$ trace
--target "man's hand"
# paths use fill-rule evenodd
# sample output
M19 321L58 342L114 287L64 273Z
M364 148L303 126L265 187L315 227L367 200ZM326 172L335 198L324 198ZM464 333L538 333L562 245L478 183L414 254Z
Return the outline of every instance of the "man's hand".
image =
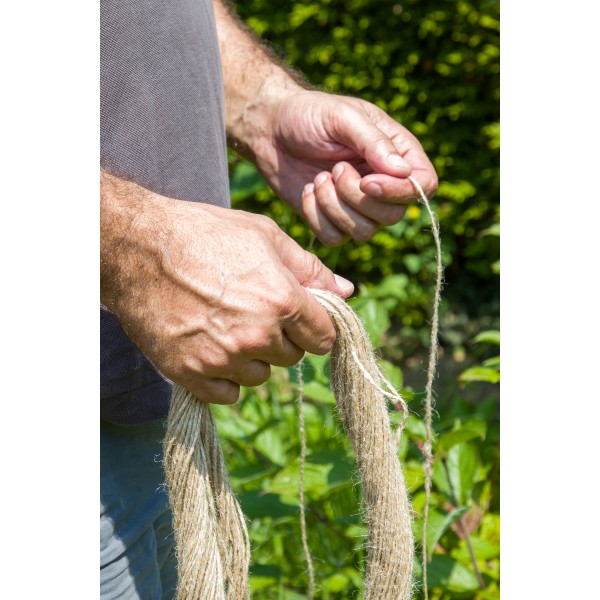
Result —
M255 386L269 379L270 365L289 366L299 361L305 351L323 355L330 350L335 339L335 330L326 312L305 288L310 287L329 290L346 298L353 292L352 284L334 275L313 255L304 251L269 219L244 212L165 198L103 172L101 186L101 247L102 302L118 316L127 334L165 376L189 389L200 399L208 402L231 403L237 401L240 385Z
M271 135L256 146L262 149L256 153L257 165L272 187L304 216L315 233L325 244L338 245L348 236L361 242L369 239L381 225L392 225L404 216L406 203L417 200L417 191L407 176L412 175L430 198L437 190L437 176L419 141L406 129L373 104L357 99L304 90L282 95L272 116Z
M417 199L417 192L407 177L412 174L430 198L437 190L437 176L420 143L411 133L376 106L363 100L308 90L293 76L219 0L214 1L226 96L226 122L229 139L236 149L255 163L271 187L303 216L320 239L329 246L339 244L348 236L358 240L368 240L381 225L389 225L401 220L407 203Z

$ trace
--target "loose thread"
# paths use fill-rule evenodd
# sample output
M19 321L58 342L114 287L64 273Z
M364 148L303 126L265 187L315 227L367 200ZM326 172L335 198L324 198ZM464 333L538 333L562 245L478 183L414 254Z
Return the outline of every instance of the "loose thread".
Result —
M433 382L436 372L438 351L439 307L441 293L443 270L440 236L437 220L430 206L427 198L421 186L412 176L407 177L416 188L420 196L420 202L425 206L430 218L436 249L436 282L434 295L429 358L428 363L425 406L426 439L423 450L425 462L424 471L425 504L423 514L422 549L423 584L425 600L428 600L427 567L427 529L431 489L433 460L432 447L432 437Z
M309 580L308 599L312 600L314 596L314 583L315 579L312 559L309 548L307 539L305 509L304 486L304 476L306 449L306 439L303 406L303 367L304 359L301 359L297 365L297 384L299 421L300 443L300 461L299 484L300 522L301 537L308 573Z

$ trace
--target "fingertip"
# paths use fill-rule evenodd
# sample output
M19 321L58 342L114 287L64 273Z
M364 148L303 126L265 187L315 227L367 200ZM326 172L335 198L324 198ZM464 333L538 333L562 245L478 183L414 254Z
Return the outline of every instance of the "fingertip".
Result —
M240 385L230 380L218 378L214 378L205 381L203 386L199 390L199 394L196 395L198 399L208 403L227 405L235 404L238 401L240 393Z
M338 178L341 176L345 169L346 165L346 163L342 162L336 164L332 170L331 174L334 182L337 182Z
M337 274L334 274L334 279L341 293L337 294L346 299L351 296L354 292L354 285L348 280Z
M330 178L331 174L326 171L322 171L324 172L321 172L315 177L314 181L314 185L313 191L315 190L314 189L318 189L322 184Z
M311 182L306 184L303 190L303 194L304 196L307 195L314 193L315 187L314 183Z

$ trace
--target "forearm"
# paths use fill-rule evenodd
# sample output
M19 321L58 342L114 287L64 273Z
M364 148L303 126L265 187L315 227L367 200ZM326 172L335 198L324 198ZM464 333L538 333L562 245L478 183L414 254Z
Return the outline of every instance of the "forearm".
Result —
M229 144L247 158L254 160L263 144L268 143L273 115L273 108L284 96L304 89L300 77L294 74L265 48L256 37L232 12L222 0L214 0L214 5L220 52L222 61L226 104L226 126Z
M101 302L118 315L123 304L132 300L131 296L134 292L133 278L138 280L151 275L152 266L156 265L160 260L157 253L157 238L163 237L157 224L161 222L161 211L164 215L164 209L151 192L141 187L101 171L100 188L101 207L100 216ZM159 240L158 246L167 240Z

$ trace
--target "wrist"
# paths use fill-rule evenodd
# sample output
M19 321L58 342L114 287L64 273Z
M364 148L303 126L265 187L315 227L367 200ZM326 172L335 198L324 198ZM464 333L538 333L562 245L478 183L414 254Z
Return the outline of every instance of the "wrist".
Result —
M271 70L263 79L254 93L242 93L238 92L234 100L228 108L227 130L228 142L231 147L247 159L259 164L269 157L273 150L275 131L279 105L288 97L306 90L284 70L273 64Z

